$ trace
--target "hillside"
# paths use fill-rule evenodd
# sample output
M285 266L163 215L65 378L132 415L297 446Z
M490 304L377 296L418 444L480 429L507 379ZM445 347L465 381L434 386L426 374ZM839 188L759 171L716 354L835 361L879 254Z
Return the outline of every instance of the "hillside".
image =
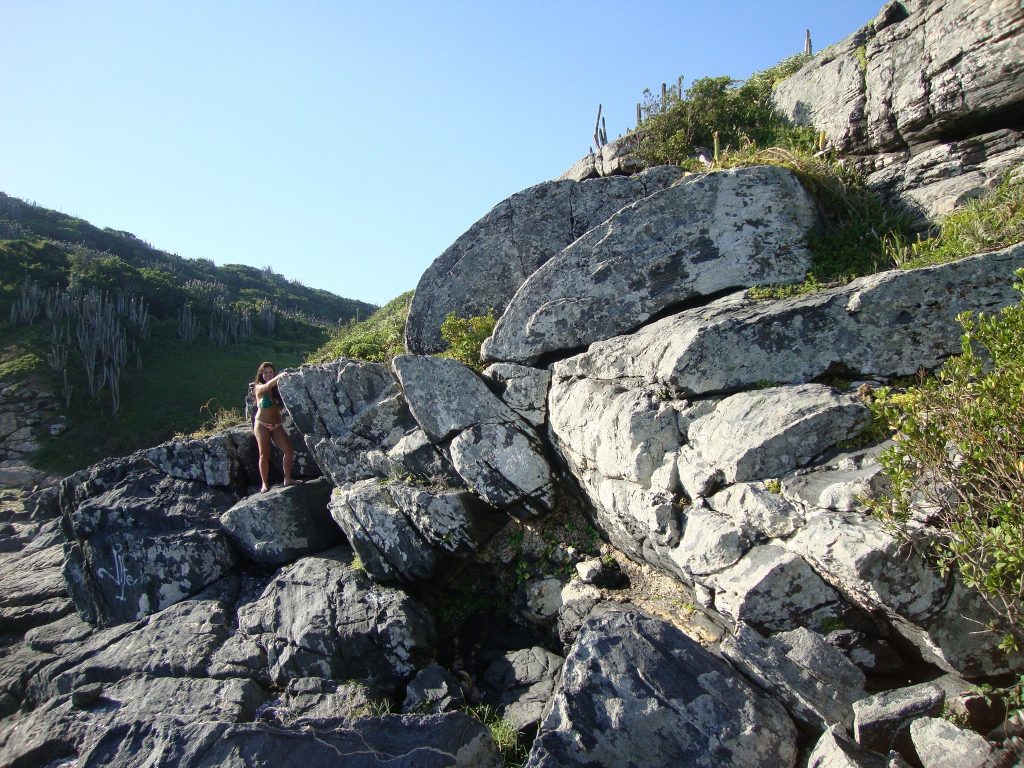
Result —
M33 465L63 475L106 456L124 454L211 422L239 420L246 384L261 361L269 358L281 367L296 365L326 341L332 329L369 316L376 306L305 286L266 268L262 270L243 265L216 266L209 260L185 258L156 249L128 232L97 228L89 222L0 194L0 321L5 327L0 353L0 383L21 385L7 395L4 410L27 409L27 392L37 393L48 410L44 423L31 425L9 416L0 459L6 466L32 455Z

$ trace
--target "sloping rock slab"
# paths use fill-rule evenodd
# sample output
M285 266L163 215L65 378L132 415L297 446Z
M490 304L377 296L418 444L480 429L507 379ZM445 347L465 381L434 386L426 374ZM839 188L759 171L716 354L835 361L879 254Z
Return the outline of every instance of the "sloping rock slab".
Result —
M411 353L426 354L442 351L446 345L440 337L440 326L450 312L465 317L485 314L492 309L499 316L516 291L533 272L577 238L602 222L624 206L666 187L683 175L678 169L654 169L631 178L596 179L582 183L568 180L545 182L518 193L500 203L462 235L429 266L417 284L406 325L406 347Z
M963 310L992 312L1015 303L1019 297L1012 287L1014 270L1024 266L1023 244L941 265L908 271L895 270L861 278L843 286L791 300L756 302L737 294L656 322L633 334L594 344L587 353L555 364L555 378L580 377L605 380L631 379L660 384L679 394L696 395L750 388L761 382L802 383L821 375L836 363L861 375L881 378L914 374L920 368L934 369L948 356L959 353L962 328L955 318Z
M502 715L513 723L519 731L539 722L542 718L547 705L552 696L565 660L539 646L508 653L491 663L484 675L486 682L498 692L500 702L504 709Z
M658 312L681 302L735 287L802 280L811 262L802 238L816 220L814 203L791 171L773 166L757 166L690 177L626 208L564 250L529 277L516 294L481 351L486 360L531 363L546 353L574 349L636 329Z
M275 487L268 492L252 495L237 503L220 517L221 524L232 541L250 561L265 565L278 565L291 562L300 557L337 546L343 539L341 532L331 519L326 507L333 487L325 478L297 485Z
M352 566L352 551L344 547L298 561L284 570L268 585L259 599L241 608L238 617L240 631L254 638L266 651L270 665L270 676L279 684L293 678L313 677L372 680L387 688L409 679L431 657L434 637L433 623L429 614L402 591L373 585L364 573Z
M889 768L894 765L880 755L865 751L849 737L843 725L833 725L820 736L808 759L807 768Z
M755 691L728 666L670 624L632 612L614 611L586 622L567 658L551 709L542 724L527 764L531 768L580 766L617 768L630 764L652 768L687 765L702 768L726 766L792 766L796 763L795 727L781 706Z
M401 483L382 484L375 480L366 480L335 490L330 503L330 513L360 557L368 575L376 581L388 581L398 578L411 582L443 579L451 573L446 567L455 559L465 559L473 555L507 520L505 516L488 507L467 491L430 489Z
M528 423L492 393L484 382L466 366L455 360L422 356L404 355L394 358L393 367L414 416L428 437L436 444L447 447L454 468L466 483L490 504L524 516L535 516L554 508L554 480L542 442Z
M64 557L62 544L35 551L0 554L0 634L24 631L33 627L49 623L73 611L74 607L68 597L62 574L62 568Z
M173 478L153 469L130 474L106 492L86 500L65 513L63 527L70 544L66 551L64 575L67 588L81 616L90 622L105 625L136 620L197 593L230 571L236 563L235 555L217 518L238 500L233 492L198 482Z
M347 768L500 768L503 762L487 728L464 712L430 716L390 716L352 721L335 729L285 728L265 723L243 724L206 723L182 727L165 721L115 728L81 760L82 768L217 768L223 766L318 766L343 765Z

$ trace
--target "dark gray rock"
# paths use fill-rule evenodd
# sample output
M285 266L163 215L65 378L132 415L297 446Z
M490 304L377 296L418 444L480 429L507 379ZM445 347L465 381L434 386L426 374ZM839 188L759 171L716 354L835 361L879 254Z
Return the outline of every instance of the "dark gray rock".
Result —
M286 725L309 724L315 727L336 724L366 716L374 705L372 691L362 683L354 681L338 681L320 678L300 678L288 681L283 697L283 706L275 710L275 715Z
M878 693L854 703L854 738L864 748L884 754L893 748L906 754L910 743L909 729L912 722L918 718L939 716L945 699L943 690L935 684L927 683Z
M880 755L865 751L852 740L843 726L834 724L821 735L808 758L807 768L887 768L890 764Z
M624 759L643 766L792 766L796 763L795 727L780 705L753 690L728 666L670 624L629 612L615 611L586 623L568 655L552 705L539 730L527 764L531 768L554 766L622 766Z
M63 546L57 545L39 550L0 554L0 634L22 633L34 627L50 623L74 611L74 606L68 597L62 574Z
M421 669L407 686L405 699L402 708L403 712L413 714L438 714L459 709L465 704L465 698L459 682L453 675L443 668L435 664Z
M556 618L562 606L562 597L563 583L559 578L551 576L529 580L520 585L517 596L520 607L519 614L530 623L542 626L551 624Z
M497 701L502 708L502 716L511 722L520 731L540 722L557 684L565 659L539 647L535 647L511 652L492 662L484 674L484 680L497 695Z
M449 312L464 317L483 315L492 309L499 317L521 284L538 268L576 239L625 206L667 186L683 174L674 168L668 171L646 172L631 178L615 177L582 182L566 181L545 182L518 193L500 203L462 235L427 268L417 285L406 325L406 349L412 353L427 354L442 351L445 345L440 336L440 326Z
M199 481L207 485L229 487L242 490L253 481L246 471L244 453L250 450L249 441L255 441L250 429L242 428L219 433L208 438L176 440L169 441L146 451L146 455L156 468L166 474L179 479Z
M992 752L992 745L979 734L962 729L945 719L933 717L923 717L910 724L910 734L916 753L924 768L984 768Z
M549 353L570 350L635 330L659 312L678 303L727 289L758 284L800 281L811 263L802 237L816 221L815 206L792 172L778 167L757 166L691 177L623 209L538 269L520 288L481 350L486 360L530 363Z
M393 687L410 678L431 657L434 639L433 623L429 614L402 591L372 584L364 573L353 567L351 549L340 548L304 558L281 571L257 600L238 609L239 631L250 636L266 650L272 679L279 684L300 677L371 680L383 687Z
M393 367L414 416L431 441L446 448L455 469L465 482L488 503L521 516L537 516L554 507L554 481L543 444L529 425L490 391L482 379L460 362L445 358L405 355L394 358Z
M381 483L376 480L366 480L336 489L330 503L330 513L360 558L369 576L378 581L404 580L408 582L446 580L455 561L470 558L508 520L502 514L488 507L467 491L436 489L401 483Z
M705 306L654 322L637 333L594 344L587 353L561 362L554 367L554 387L563 379L582 377L601 380L640 380L683 395L702 395L753 387L761 382L802 383L820 376L837 363L866 377L885 378L915 374L919 368L933 369L949 356L960 352L961 326L955 318L962 311L991 312L1016 303L1019 297L1012 287L1014 269L1024 266L1024 244L946 264L909 271L894 270L865 277L839 287L791 300L755 302L738 293Z
M266 492L247 497L233 506L220 517L220 522L231 540L247 559L266 565L278 565L290 562L302 556L332 548L343 541L342 533L330 518L327 508L333 486L325 478L290 486L277 486Z
M201 591L230 571L236 563L235 556L217 518L238 500L233 492L194 481L176 479L151 469L132 473L101 494L88 498L65 512L64 527L70 544L65 553L64 574L66 586L81 616L90 622L106 625L138 619Z
M560 640L567 647L572 644L587 618L596 610L599 605L604 605L601 591L597 587L578 580L572 580L563 587L560 597L561 605L558 610L557 627Z
M547 397L551 379L550 371L509 363L499 363L487 367L482 374L500 399L530 424L536 427L542 427L546 421L547 409Z

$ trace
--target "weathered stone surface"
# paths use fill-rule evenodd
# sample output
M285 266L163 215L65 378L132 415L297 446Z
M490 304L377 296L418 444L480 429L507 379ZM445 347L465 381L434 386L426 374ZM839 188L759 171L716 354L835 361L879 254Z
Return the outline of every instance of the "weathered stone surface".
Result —
M563 587L561 594L561 604L558 615L558 631L559 637L564 645L568 646L572 644L584 623L598 605L603 599L600 589L594 586L578 580L572 580Z
M625 755L638 766L792 766L796 762L795 727L780 705L754 691L725 664L671 625L631 612L615 611L586 623L567 658L551 708L542 723L527 764L531 768L578 766L621 766Z
M355 360L341 359L330 363L303 367L281 381L279 388L295 423L304 436L306 444L323 472L336 486L386 474L418 474L423 467L423 456L416 467L402 467L401 455L396 454L389 463L386 455L417 427L387 367L379 364Z
M0 633L23 632L33 627L49 623L73 611L74 607L68 596L62 575L63 547L58 545L39 550L0 554Z
M238 500L233 492L192 481L173 478L153 469L132 473L104 493L84 500L65 514L64 528L71 544L65 552L64 576L67 588L81 616L91 622L106 625L138 619L201 591L231 570L236 559L217 518Z
M892 445L888 441L866 450L840 454L808 471L799 471L783 481L783 494L811 508L829 509L841 512L852 512L863 507L860 499L875 496L884 486L884 476L877 458L880 452Z
M459 709L465 704L463 692L459 683L452 674L438 665L434 664L421 669L407 686L405 699L402 709L404 713L421 714L438 714Z
M499 768L503 762L487 728L474 718L459 712L427 716L389 716L359 720L334 728L285 730L274 724L260 723L232 725L212 722L182 726L166 720L113 729L79 761L82 768L213 768L247 765L291 765L314 766L342 764L349 768Z
M352 553L346 547L304 558L283 570L266 588L260 598L239 610L239 630L254 638L267 651L271 677L278 683L297 677L320 677L336 679L371 679L383 686L393 686L411 677L430 655L434 638L433 622L427 612L399 590L373 585L362 572L352 567Z
M776 167L759 166L690 177L620 211L534 272L518 291L481 350L486 360L529 363L548 353L572 349L634 330L660 311L680 302L741 286L802 280L810 263L803 242L804 233L815 223L815 210L810 198L791 171Z
M562 606L562 594L563 584L558 578L550 576L525 582L521 585L519 593L522 605L520 615L531 623L539 625L546 625L556 618Z
M830 387L809 384L789 387L777 387L734 395L720 402L713 412L694 421L688 432L688 443L681 449L678 462L680 482L690 497L703 496L725 484L778 477L809 462L834 445L856 434L870 422L870 411L853 395L836 395Z
M145 453L153 465L162 472L176 478L200 481L208 485L243 488L251 482L244 470L243 460L239 456L247 439L252 437L251 432L245 429L222 432L210 437L199 439L173 440L150 449Z
M368 575L379 582L400 579L412 582L447 578L452 561L471 557L507 520L501 513L487 507L467 491L433 489L401 483L382 484L376 480L366 480L335 490L330 503L330 513L362 560Z
M771 642L783 648L787 657L835 690L837 696L851 703L863 697L866 678L863 672L844 655L817 632L803 627L771 636Z
M255 494L244 499L233 506L220 517L220 522L230 539L246 558L260 564L273 565L288 563L302 556L334 547L343 541L341 532L331 519L327 507L333 486L325 478L310 482L289 486L278 486L265 493Z
M715 589L715 607L737 622L744 622L766 632L786 631L803 626L818 626L843 614L844 602L838 593L821 579L804 559L773 544L755 546L733 567L710 576L705 581Z
M1024 57L1018 44L1024 25L1018 5L1010 2L974 3L969 0L950 0L946 2L908 4L890 3L872 23L820 54L775 89L775 102L791 119L824 130L833 146L843 151L866 152L898 148L936 138L964 136L980 126L1009 122L1024 98Z
M742 529L750 540L757 541L788 536L804 523L804 511L786 499L780 494L772 492L766 488L764 483L736 483L706 499L709 507L727 516Z
M288 682L283 695L284 706L274 709L274 715L286 725L307 724L319 725L334 724L364 716L369 712L373 702L371 692L364 684L353 681L342 682L320 678L298 678Z
M993 311L1018 301L1011 284L1014 270L1024 266L1024 244L970 257L956 262L909 271L889 271L861 278L844 286L785 301L754 302L739 293L656 322L633 334L594 344L587 353L558 363L554 369L556 386L560 377L586 377L600 380L637 379L685 395L714 393L752 387L760 382L803 383L823 374L836 363L865 376L884 378L913 374L920 368L934 369L948 356L959 353L962 329L955 316L962 311Z
M873 157L867 161L873 169L867 176L867 183L892 203L898 204L928 220L937 221L958 207L990 190L1007 174L1024 162L1024 135L1018 130L1003 129L957 141L939 143Z
M808 758L807 768L886 768L890 764L880 755L864 751L848 735L844 726L837 724L827 729L818 740Z
M468 485L490 504L524 516L535 516L551 509L554 504L554 481L542 443L527 423L493 394L482 380L463 364L451 359L406 355L394 358L393 367L414 416L434 444L447 445L453 467Z
M724 656L768 694L779 699L798 722L815 732L826 730L835 723L849 727L853 721L852 703L863 696L863 675L859 689L844 690L836 687L839 680L831 679L827 672L808 667L791 657L785 644L769 639L765 639L747 625L739 624L734 633L722 642L721 649ZM818 638L820 654L825 654L829 650L842 656Z
M500 704L503 708L502 716L511 721L520 731L541 721L545 709L552 696L564 663L564 659L538 646L509 653L491 663L484 675L485 682L498 694Z
M945 719L933 717L923 717L910 724L910 735L918 757L925 768L983 768L992 751L992 745L983 737L976 733L964 730Z
M929 683L879 693L854 703L854 738L864 748L884 754L892 749L909 744L909 726L915 720L924 716L936 716L941 712L945 694L939 686Z
M550 371L509 363L498 363L487 367L482 374L485 379L491 382L491 387L502 401L529 423L536 427L544 426L547 415L547 396L551 379Z
M430 265L417 284L406 326L406 347L411 353L428 354L444 350L439 328L446 316L452 312L464 317L486 314L491 309L499 316L523 282L550 258L624 206L666 187L683 174L677 168L655 169L630 178L618 177L595 179L579 183L569 180L545 182L518 193L500 203L461 236Z

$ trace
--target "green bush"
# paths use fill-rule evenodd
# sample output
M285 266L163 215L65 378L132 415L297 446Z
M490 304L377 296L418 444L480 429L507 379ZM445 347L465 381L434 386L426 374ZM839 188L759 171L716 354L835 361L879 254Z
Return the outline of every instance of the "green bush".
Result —
M1024 355L1024 300L994 315L963 314L958 318L964 329L961 355L947 360L936 373L898 398L881 398L875 408L895 433L894 446L881 455L881 463L891 483L891 493L872 502L872 509L907 540L924 544L943 572L956 569L967 586L976 587L1005 621L1004 648L1019 647L1024 635ZM1013 286L1024 295L1024 286L1019 282ZM1024 269L1016 275L1024 281Z
M394 356L404 353L405 325L413 292L409 291L395 298L362 322L351 322L336 332L331 339L310 355L306 363L321 363L343 358L351 358L383 363L389 363Z
M481 344L492 334L496 321L492 308L486 315L462 318L450 312L443 322L440 331L442 338L449 346L440 356L458 360L479 373L486 366L480 355Z
M765 146L774 145L812 147L816 137L814 130L791 126L772 104L772 92L776 84L795 72L809 59L802 54L784 60L774 67L752 74L746 81L738 82L727 76L699 78L682 95L675 90L666 95L666 103L646 92L647 98L643 109L644 119L637 129L638 148L636 157L648 165L674 164L696 170L705 170L703 164L693 158L694 147L713 148L716 140L722 149L738 149L752 145Z

